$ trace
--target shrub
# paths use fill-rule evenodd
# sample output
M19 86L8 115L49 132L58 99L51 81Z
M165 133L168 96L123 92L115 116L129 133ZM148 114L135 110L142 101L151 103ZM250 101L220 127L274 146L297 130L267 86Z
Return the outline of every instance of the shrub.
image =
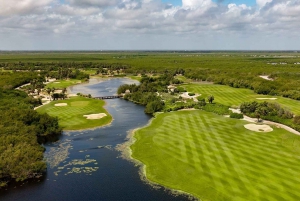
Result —
M194 96L196 94L194 93L188 93L189 96Z
M229 114L229 107L221 104L207 104L203 107L201 108L206 111L215 113L221 115L225 115Z
M230 118L241 119L243 119L244 115L243 117L243 114L235 113L231 113L230 116Z
M183 87L179 87L177 88L179 92L186 92L186 91Z
M300 125L300 116L295 116L293 120L293 123L299 125Z
M207 99L210 104L212 104L214 100L214 96L213 95L209 95Z

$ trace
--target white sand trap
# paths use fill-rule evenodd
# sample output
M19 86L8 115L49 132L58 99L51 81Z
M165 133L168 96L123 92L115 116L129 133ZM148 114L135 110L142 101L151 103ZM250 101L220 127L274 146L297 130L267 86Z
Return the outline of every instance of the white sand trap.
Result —
M257 98L255 99L262 100L276 100L278 98Z
M61 83L59 82L53 82L56 83Z
M62 90L55 90L54 93L62 93Z
M266 80L273 81L273 79L271 78L268 77L270 76L258 76Z
M86 115L82 115L88 119L100 119L106 116L108 116L104 113L100 113L98 114L94 114Z
M67 106L67 103L58 103L54 105L59 107L63 106Z
M189 96L188 93L190 92L185 92L179 96L181 96L183 98L189 99L196 98L199 96L201 96L201 94L196 94L193 96Z
M241 114L241 110L239 109L229 108L229 110L230 110L234 113L236 113Z
M268 125L263 125L251 124L247 124L243 126L245 127L245 128L252 131L259 132L270 132L274 130Z
M79 96L77 94L68 94L68 97L72 97Z

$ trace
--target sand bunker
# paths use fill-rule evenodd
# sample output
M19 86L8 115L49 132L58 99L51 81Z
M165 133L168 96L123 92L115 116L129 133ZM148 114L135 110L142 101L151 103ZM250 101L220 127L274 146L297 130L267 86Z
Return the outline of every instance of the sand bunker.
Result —
M61 83L59 82L53 82L56 83Z
M268 125L263 125L251 124L247 124L243 126L245 127L245 128L252 131L259 132L270 132L274 130Z
M189 96L188 93L190 92L185 92L179 96L181 96L183 98L187 99L198 98L196 97L201 96L201 94L196 94L193 96Z
M271 78L268 77L270 76L258 76L266 80L273 81L273 79Z
M257 98L255 99L262 100L276 100L278 98Z
M98 114L94 114L86 115L82 115L88 119L100 119L106 116L108 116L104 113L100 113Z
M59 104L55 104L55 106L67 106L67 103L57 103Z
M55 90L54 93L62 93L62 90Z

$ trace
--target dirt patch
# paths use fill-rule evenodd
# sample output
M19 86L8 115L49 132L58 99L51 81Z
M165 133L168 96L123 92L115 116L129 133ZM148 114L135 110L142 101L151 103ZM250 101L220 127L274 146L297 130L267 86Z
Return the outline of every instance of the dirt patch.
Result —
M67 103L58 103L54 105L59 107L63 106L67 106Z
M100 113L98 114L94 114L86 115L82 115L88 119L100 119L106 116L108 116L104 113Z
M262 100L276 100L278 98L257 98L255 99Z
M245 127L245 128L252 131L259 132L270 132L274 130L268 125L263 125L251 124L247 124L243 126Z

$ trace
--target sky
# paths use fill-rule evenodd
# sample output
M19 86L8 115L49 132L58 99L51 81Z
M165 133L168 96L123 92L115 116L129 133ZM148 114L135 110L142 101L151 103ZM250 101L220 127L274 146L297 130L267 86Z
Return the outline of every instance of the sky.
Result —
M300 50L300 0L0 0L0 50Z

